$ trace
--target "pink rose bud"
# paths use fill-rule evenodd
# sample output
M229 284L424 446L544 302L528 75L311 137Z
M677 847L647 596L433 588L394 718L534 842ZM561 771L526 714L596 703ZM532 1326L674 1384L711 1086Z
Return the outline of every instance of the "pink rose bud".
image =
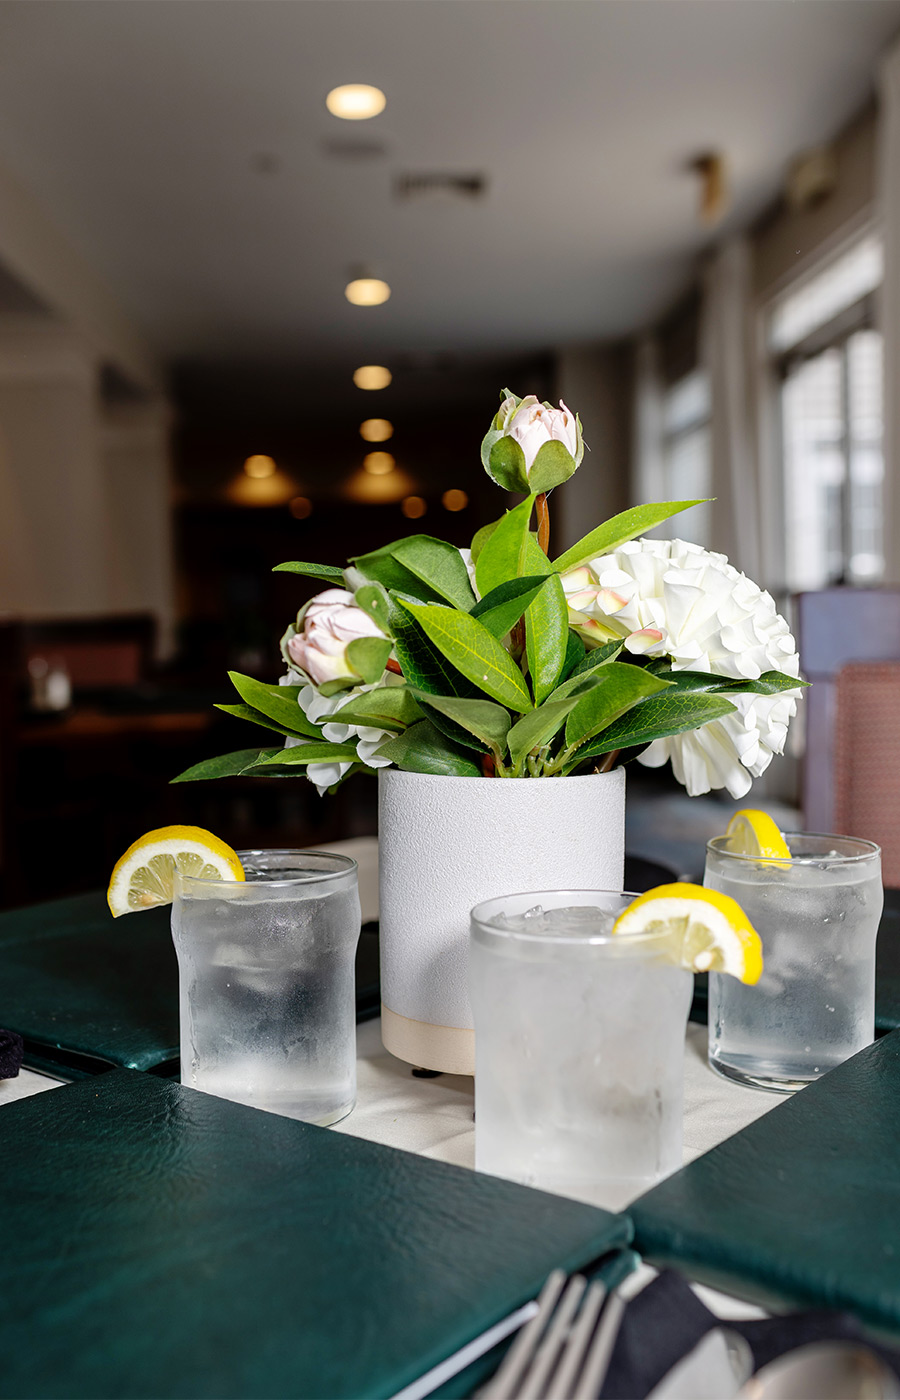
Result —
M353 640L364 637L384 638L384 634L373 619L354 602L352 593L344 589L332 588L321 592L310 602L302 616L303 630L287 641L287 651L292 661L306 673L316 685L355 675L346 658L347 645Z

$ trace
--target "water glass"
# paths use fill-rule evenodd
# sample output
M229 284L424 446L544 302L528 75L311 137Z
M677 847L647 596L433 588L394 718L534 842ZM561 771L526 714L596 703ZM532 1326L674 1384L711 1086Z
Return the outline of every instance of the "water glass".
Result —
M181 1082L206 1093L324 1126L347 1116L356 1099L355 953L361 926L356 862L346 856L316 851L272 850L238 852L247 881L232 882L177 875L171 925L180 969Z
M870 842L841 836L785 833L790 859L761 859L730 852L726 836L708 842L704 884L736 899L763 940L764 971L757 986L745 986L732 977L711 973L709 979L709 1062L716 1071L742 1084L784 1093L798 1089L847 1059L874 1040L875 948L883 901L879 847Z
M667 961L666 950L659 935L612 936L612 922L634 896L601 891L554 891L507 896L476 905L471 917L470 984L475 1023L476 1169L616 1210L682 1164L683 1072L684 1039L693 986L691 974Z

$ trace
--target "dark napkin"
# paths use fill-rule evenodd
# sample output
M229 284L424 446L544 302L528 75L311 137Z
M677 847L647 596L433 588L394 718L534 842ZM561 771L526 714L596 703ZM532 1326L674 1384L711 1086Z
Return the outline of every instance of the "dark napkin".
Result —
M17 1077L23 1061L24 1045L22 1037L16 1032L0 1029L0 1079L7 1079Z
M755 1370L794 1348L814 1342L832 1340L863 1342L873 1350L900 1376L900 1354L871 1341L852 1314L827 1310L806 1311L751 1321L721 1321L702 1303L683 1276L673 1271L662 1272L628 1304L601 1395L601 1400L642 1400L681 1358L687 1355L710 1330L721 1325L744 1336L752 1351Z

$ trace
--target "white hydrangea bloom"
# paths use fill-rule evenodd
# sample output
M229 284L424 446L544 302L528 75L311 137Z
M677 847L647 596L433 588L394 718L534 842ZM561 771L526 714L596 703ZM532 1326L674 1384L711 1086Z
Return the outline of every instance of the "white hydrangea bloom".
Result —
M280 678L279 684L298 686L298 703L308 719L318 726L324 717L337 714L341 707L363 692L376 688L374 684L361 685L326 697L294 672ZM388 738L392 737L391 732L380 728L330 722L321 725L323 739L337 744L351 737L358 737L357 753L360 761L371 769L389 765L390 760L378 756L378 748ZM351 768L352 762L332 762L310 763L305 771L321 795L342 778ZM287 737L284 747L291 747L303 743L304 739Z
M769 669L798 677L799 660L793 636L770 595L728 563L726 557L685 541L641 539L624 544L613 553L588 561L598 589L595 602L579 594L579 609L625 640L625 647L635 653L670 657L674 670L688 669L753 680ZM751 694L726 696L737 710L698 729L653 742L638 758L646 766L657 767L669 759L677 779L695 796L723 786L737 800L750 790L752 777L763 774L774 754L783 752L789 722L796 711L798 690L771 696ZM609 590L624 602L609 614L602 611L603 590Z

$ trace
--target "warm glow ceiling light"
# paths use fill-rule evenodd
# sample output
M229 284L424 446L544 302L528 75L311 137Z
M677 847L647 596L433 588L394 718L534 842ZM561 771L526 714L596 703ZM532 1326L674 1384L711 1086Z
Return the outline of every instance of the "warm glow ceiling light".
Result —
M364 421L360 426L360 434L366 442L383 442L390 439L394 430L393 425L389 420L382 418L371 418Z
M451 512L456 512L464 510L468 504L468 497L464 490L458 489L449 489L442 495L442 503L447 510Z
M269 456L265 455L255 454L245 460L243 469L247 476L256 479L263 479L273 476L277 469L275 461Z
M305 519L311 514L313 509L312 502L307 498L303 496L295 496L289 503L289 509L292 516L296 519L300 520Z
M385 475L393 471L396 464L395 459L391 453L383 451L376 451L367 454L364 458L363 463L364 470L373 475Z
M417 519L422 517L427 511L427 503L423 498L417 495L411 495L402 500L401 509L404 516L409 519Z
M340 118L348 120L365 120L380 114L386 106L386 96L378 87L362 84L349 84L335 87L327 94L326 105L329 112Z
M364 365L354 371L353 381L357 388L368 390L378 390L386 388L391 382L392 378L390 370L383 366L373 365Z
M352 280L345 288L345 296L351 304L359 306L375 306L385 303L391 295L391 290L388 284L381 279L365 277Z

